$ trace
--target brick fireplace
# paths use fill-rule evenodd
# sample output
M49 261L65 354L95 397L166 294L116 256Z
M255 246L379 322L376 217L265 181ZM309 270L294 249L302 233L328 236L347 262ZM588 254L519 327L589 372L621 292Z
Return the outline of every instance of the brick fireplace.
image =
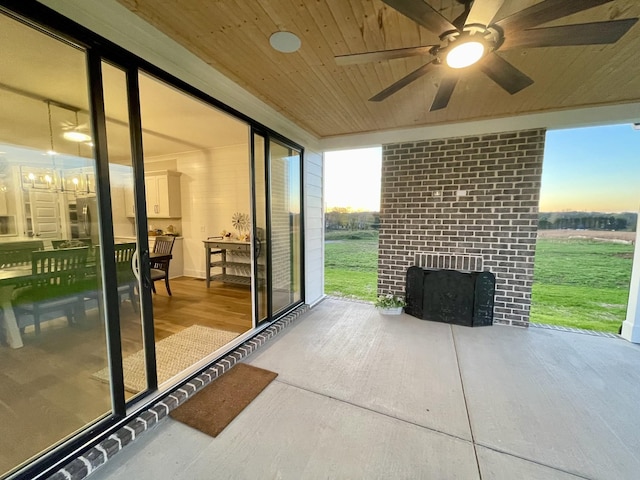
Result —
M492 272L496 278L494 323L528 326L537 228L539 194L542 169L545 129L533 129L521 131L383 145L380 237L378 271L378 293L404 294L407 270L423 255L480 257L483 270Z

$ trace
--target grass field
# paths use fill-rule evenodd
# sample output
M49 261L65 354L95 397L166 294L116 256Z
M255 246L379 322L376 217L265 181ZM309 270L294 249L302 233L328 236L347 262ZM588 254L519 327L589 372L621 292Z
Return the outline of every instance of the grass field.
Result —
M579 238L569 232L552 232L546 231L537 242L531 314L531 322L554 324L616 333L626 313L634 245L589 239L589 232L580 232ZM330 295L374 301L376 295L377 277L377 231L371 230L360 232L327 232L325 249L325 292ZM626 240L636 235L622 232L623 238L606 238L613 241Z
M344 231L326 232L325 237L325 293L329 295L374 301L376 297L377 283L378 232L374 230L352 232Z
M617 333L620 325L625 318L628 298L634 245L583 239L538 239L536 252L530 321L536 322Z

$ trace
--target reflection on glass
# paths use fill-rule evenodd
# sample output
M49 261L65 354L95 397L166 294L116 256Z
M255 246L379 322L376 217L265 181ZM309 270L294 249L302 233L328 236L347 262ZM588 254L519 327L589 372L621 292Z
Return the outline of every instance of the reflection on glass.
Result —
M153 311L157 358L158 382L161 389L167 387L167 380L179 375L223 346L236 336L252 328L251 265L251 245L245 222L251 212L249 126L231 116L142 72L139 76L146 201L150 252L159 255L170 254L171 258L151 260L151 277L154 281ZM216 253L209 255L203 242L210 240L227 242L211 250ZM195 280L205 276L206 254L213 265L209 270L210 282ZM173 349L165 346L185 341L184 346Z
M140 285L132 269L132 260L137 250L137 237L135 229L134 186L133 168L129 130L128 104L126 92L126 77L125 72L116 67L103 62L102 66L109 161L110 183L113 214L112 222L114 231L118 294L120 301L120 328L123 360L135 355L141 359L140 368L124 368L123 372L125 387L125 394L128 399L147 388L146 373L144 366L142 318L140 304Z
M265 162L265 138L259 135L254 135L254 182L256 209L255 213L256 225L256 229L254 241L254 253L256 257L256 280L255 282L257 293L255 300L257 303L257 324L268 318L267 289L267 248L268 248L266 235L267 229L266 209Z
M100 262L93 253L99 237L95 190L95 161L91 140L93 134L90 130L85 52L0 14L0 211L0 300L3 312L0 329L5 334L0 349L0 397L2 428L0 439L0 475L55 444L109 412L111 407L108 376L101 379L96 375L107 366L104 320L98 300L103 295L99 283Z
M270 147L271 218L272 274L272 283L273 309L274 315L279 311L301 299L301 288L300 253L301 243L300 153L271 140Z

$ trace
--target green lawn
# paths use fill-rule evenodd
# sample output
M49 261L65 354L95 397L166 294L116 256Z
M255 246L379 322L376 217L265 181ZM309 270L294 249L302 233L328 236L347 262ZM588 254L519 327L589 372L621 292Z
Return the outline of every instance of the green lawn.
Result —
M582 240L565 240L539 239L537 243L531 313L531 322L553 324L616 333L625 316L628 297L634 245ZM330 295L374 301L376 296L377 280L377 251L378 245L377 230L358 232L343 231L327 232L325 248L325 292Z
M633 245L583 240L561 240L539 239L537 243L532 297L531 322L544 323L616 333L625 317L628 298L633 252Z
M325 236L325 294L339 296L373 301L376 297L377 283L378 237L378 231L350 232L341 231L335 232L328 232Z

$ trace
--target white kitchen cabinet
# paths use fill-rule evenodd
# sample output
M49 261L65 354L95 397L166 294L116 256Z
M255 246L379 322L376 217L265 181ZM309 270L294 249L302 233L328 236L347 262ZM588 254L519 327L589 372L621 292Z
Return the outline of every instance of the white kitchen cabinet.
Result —
M181 218L180 177L180 173L173 171L157 171L145 173L145 185L147 212L147 218ZM134 197L133 192L129 189L125 189L125 208L127 217L135 217L135 212Z
M148 218L181 218L180 181L180 173L173 171L161 171L159 172L148 172L145 176L145 184L147 208L147 214Z

